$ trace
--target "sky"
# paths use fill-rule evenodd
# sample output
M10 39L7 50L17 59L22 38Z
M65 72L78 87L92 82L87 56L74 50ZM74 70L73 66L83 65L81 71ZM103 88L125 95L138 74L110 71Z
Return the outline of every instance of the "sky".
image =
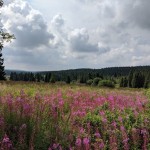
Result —
M125 66L150 65L150 8L149 10L150 0L43 0L45 1L37 0L4 0L4 5L1 9L1 22L4 30L15 35L16 39L9 43L5 43L5 47L3 50L4 64L6 69L12 69L32 71L44 71L59 70L81 68L99 68Z

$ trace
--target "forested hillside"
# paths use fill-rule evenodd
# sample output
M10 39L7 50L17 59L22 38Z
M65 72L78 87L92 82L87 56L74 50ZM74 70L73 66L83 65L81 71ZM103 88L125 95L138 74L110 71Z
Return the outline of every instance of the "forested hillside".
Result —
M105 86L114 87L117 83L121 87L126 87L139 88L143 87L147 88L149 87L150 79L150 66L138 66L134 67L115 67L99 69L75 69L69 70L55 71L35 72L23 72L19 71L10 73L10 80L15 81L24 81L43 82L49 82L53 83L58 82L64 82L69 84L72 83L85 83L89 85L98 86L102 86L107 85Z

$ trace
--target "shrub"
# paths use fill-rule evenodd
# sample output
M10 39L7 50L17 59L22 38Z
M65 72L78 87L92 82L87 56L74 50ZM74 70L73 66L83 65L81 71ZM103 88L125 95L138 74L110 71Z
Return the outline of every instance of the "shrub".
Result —
M92 84L93 86L97 86L99 82L99 81L102 79L97 77L93 79L93 83Z
M87 80L86 84L87 82L87 85L92 85L93 81L92 79L88 80Z
M101 87L109 87L114 88L115 86L114 82L110 80L101 80L103 81L99 81L98 86Z

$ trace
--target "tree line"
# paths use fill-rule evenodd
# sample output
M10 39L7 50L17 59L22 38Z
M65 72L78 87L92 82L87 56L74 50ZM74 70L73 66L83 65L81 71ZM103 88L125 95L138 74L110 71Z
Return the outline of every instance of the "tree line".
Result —
M150 66L141 66L137 67L116 67L100 69L81 69L67 70L61 71L41 72L34 73L30 72L22 72L18 73L14 72L11 72L10 76L10 80L15 81L26 81L52 83L59 82L63 82L68 84L73 83L77 83L90 85L95 86L100 86L115 87L116 84L119 84L120 87L140 88L148 88L150 85ZM126 70L128 70L128 74L127 75ZM127 69L131 68L130 69L130 70Z
M137 88L146 88L150 87L150 70L141 71L139 70L140 71L135 70L131 70L129 73L128 77L121 77L120 83L120 87L124 87Z

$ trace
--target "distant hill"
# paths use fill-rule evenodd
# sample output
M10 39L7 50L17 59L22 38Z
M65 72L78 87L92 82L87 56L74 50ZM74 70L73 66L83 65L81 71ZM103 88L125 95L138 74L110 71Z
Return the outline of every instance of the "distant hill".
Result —
M149 71L150 71L150 66L134 66L129 67L111 67L99 69L90 69L86 68L74 69L67 70L53 71L47 71L39 72L44 74L47 73L52 73L56 75L62 74L66 75L75 74L79 75L82 74L87 74L92 73L97 74L97 73L102 75L105 76L112 76L116 75L119 76L117 75L122 76L127 76L131 70L137 70L137 71L139 70L144 71L142 70Z
M129 67L111 67L99 69L82 68L76 69L63 70L57 71L39 71L35 72L35 71L32 73L40 73L42 74L51 73L57 76L61 75L65 76L69 75L69 76L73 75L78 76L83 74L87 74L91 73L98 74L105 76L127 76L131 70L139 70L144 71L142 70L149 71L150 71L150 66L134 66ZM11 72L22 73L26 73L29 71L13 70L5 70L6 74L6 75L10 75ZM32 72L31 70L30 72Z
M10 75L11 72L21 73L25 73L29 71L16 70L8 70L6 69L5 71L6 75Z

